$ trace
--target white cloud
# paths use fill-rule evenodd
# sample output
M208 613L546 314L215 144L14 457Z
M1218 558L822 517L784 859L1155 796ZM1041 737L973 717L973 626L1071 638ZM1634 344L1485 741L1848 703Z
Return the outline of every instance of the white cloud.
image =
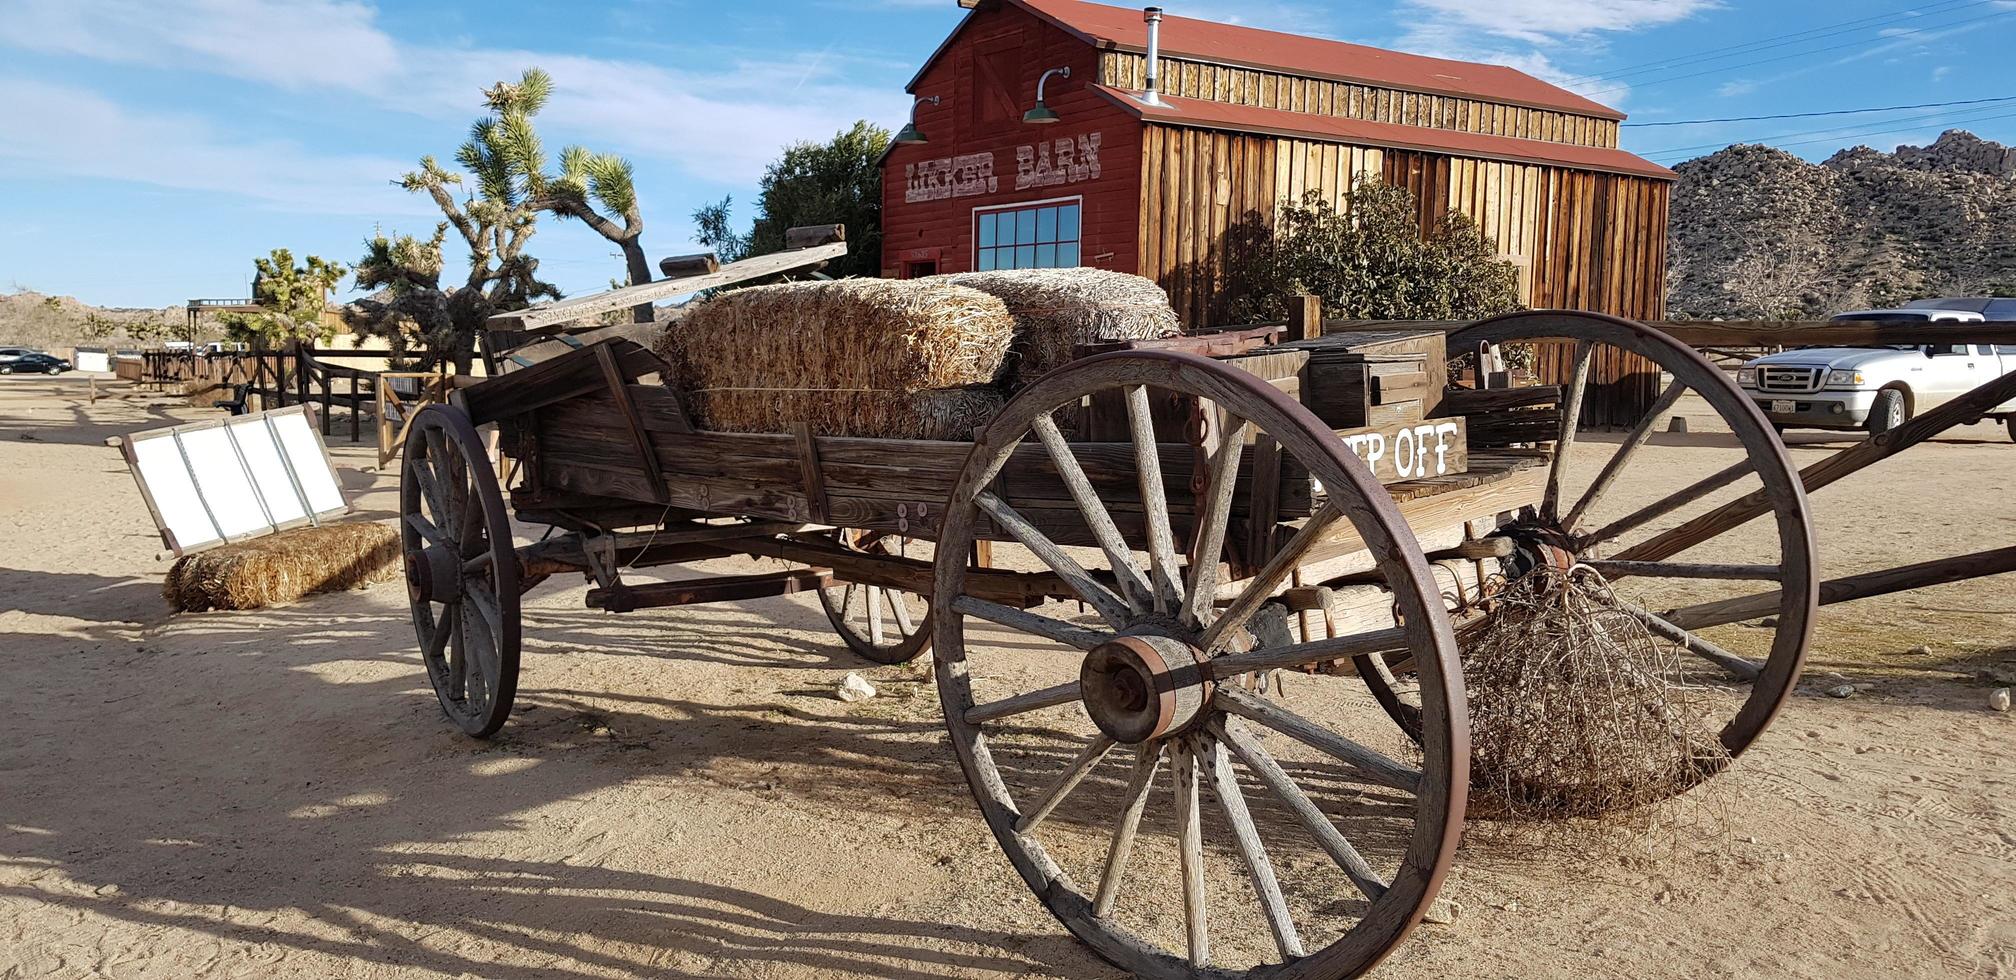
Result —
M281 210L329 214L392 215L427 213L418 201L394 186L387 177L411 168L408 162L376 157L334 154L288 141L238 141L223 135L204 119L130 111L94 93L82 89L28 80L0 78L0 130L33 137L0 141L0 172L19 178L91 177L185 190L222 193L250 198Z
M1716 0L1407 0L1407 4L1430 18L1429 25L1455 25L1474 33L1482 33L1533 44L1548 44L1610 32L1629 32L1676 23L1721 6Z
M859 88L843 81L847 60L818 53L734 61L714 71L669 69L647 60L591 57L523 49L421 47L400 42L378 27L373 6L338 0L160 0L0 0L0 44L119 62L216 73L289 90L314 89L362 99L377 108L461 123L480 113L479 90L536 64L554 74L557 91L540 121L555 149L569 141L669 162L701 178L750 184L783 142L828 137L857 118L901 120L910 102L900 91Z
M280 3L269 0L182 0L173 3L144 0L8 0L0 5L7 27L0 43L33 50L129 63L206 70L293 89L321 86L352 88L395 74L400 66L397 45L375 25L375 9L360 3L314 0Z
M1718 96L1725 97L1735 97L1754 93L1760 89L1760 83L1751 80L1741 79L1722 83L1716 90Z

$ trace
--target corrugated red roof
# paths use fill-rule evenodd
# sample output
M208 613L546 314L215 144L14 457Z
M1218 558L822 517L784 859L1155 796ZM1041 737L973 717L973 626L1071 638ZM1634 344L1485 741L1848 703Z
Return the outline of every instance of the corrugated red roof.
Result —
M1166 96L1167 107L1148 107L1131 94L1102 84L1088 87L1115 102L1137 117L1160 124L1310 138L1349 144L1415 150L1476 158L1549 165L1667 179L1677 176L1669 169L1622 150L1378 122Z
M1414 91L1459 96L1618 120L1626 118L1618 111L1511 68L1427 57L1342 42L1168 15L1164 15L1161 44L1166 55ZM1138 52L1147 49L1147 27L1140 7L1120 7L1080 0L1007 0L1098 46Z

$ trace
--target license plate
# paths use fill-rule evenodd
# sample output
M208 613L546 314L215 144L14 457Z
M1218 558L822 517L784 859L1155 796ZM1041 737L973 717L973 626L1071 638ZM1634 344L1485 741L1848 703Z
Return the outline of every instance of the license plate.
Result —
M1770 412L1773 414L1795 414L1797 411L1797 405L1795 401L1789 400L1773 400L1770 404Z

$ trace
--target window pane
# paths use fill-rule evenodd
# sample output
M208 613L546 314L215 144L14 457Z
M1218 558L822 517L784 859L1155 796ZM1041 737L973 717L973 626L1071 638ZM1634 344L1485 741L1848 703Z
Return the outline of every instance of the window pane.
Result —
M1057 240L1061 242L1072 242L1080 239L1080 205L1072 204L1063 206L1059 210L1059 223Z
M1033 211L1022 211L1017 213L1017 231L1015 242L1019 245L1033 244L1036 239L1036 218Z
M1053 244L1040 244L1036 248L1035 268L1055 268L1057 264L1057 246Z
M1014 268L1035 268L1035 247L1031 245L1019 246L1016 252Z
M1036 237L1038 243L1054 242L1058 241L1058 209L1054 207L1041 208L1037 213L1038 223Z
M996 233L997 215L993 213L985 213L979 217L979 239L978 244L982 247L990 247L996 244Z
M1057 266L1061 268L1071 268L1079 265L1079 246L1075 243L1066 243L1057 246Z
M990 248L982 248L978 254L977 270L982 271L990 271L996 268L995 263L996 249Z

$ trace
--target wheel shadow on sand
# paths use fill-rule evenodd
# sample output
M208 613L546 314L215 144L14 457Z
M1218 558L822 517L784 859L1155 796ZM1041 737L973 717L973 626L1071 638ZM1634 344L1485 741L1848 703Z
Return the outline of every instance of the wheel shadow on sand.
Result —
M497 978L604 975L708 976L712 959L775 964L771 974L814 976L843 971L907 980L958 973L1106 974L1112 972L1054 924L998 928L827 910L691 877L615 868L629 846L708 847L679 833L677 809L644 808L649 824L576 844L541 811L629 785L664 784L759 809L775 805L832 815L891 812L967 841L985 838L924 674L859 665L888 690L907 686L911 695L854 705L788 692L737 701L669 696L678 666L637 654L640 692L571 683L551 665L534 666L516 716L493 743L454 734L426 687L408 622L382 598L345 594L260 613L178 616L143 639L101 654L79 638L48 637L33 682L0 693L20 737L0 745L0 883L6 896L137 924L219 937L281 963L297 952ZM1089 733L1055 720L1003 728L998 763L1021 799L1056 778ZM1103 765L1053 820L1060 829L1102 831L1124 795L1125 763ZM1310 769L1304 784L1337 817L1386 825L1405 805ZM1021 887L992 846L960 855L961 876ZM1294 819L1249 785L1256 816L1270 835L1294 833ZM541 613L534 620L559 643L601 646ZM743 606L742 631L755 611L824 618L786 602ZM1368 852L1385 855L1401 843L1389 833L1357 839ZM1151 812L1143 837L1173 838L1173 821ZM637 813L635 793L611 799ZM904 893L864 897L897 906ZM694 630L684 616L664 631ZM1208 840L1229 836L1207 820Z

